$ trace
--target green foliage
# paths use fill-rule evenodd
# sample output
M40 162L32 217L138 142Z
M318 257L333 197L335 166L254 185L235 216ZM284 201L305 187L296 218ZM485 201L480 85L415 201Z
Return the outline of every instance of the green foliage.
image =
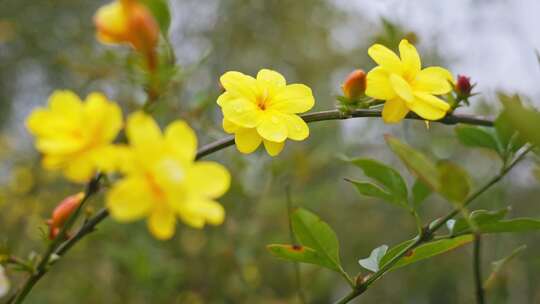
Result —
M511 254L499 260L492 262L492 271L491 273L485 281L483 285L485 290L491 288L496 281L504 267L514 258L519 254L524 251L527 247L526 245L522 245L517 248L513 250Z
M462 168L456 164L449 161L441 161L437 166L439 172L439 176L440 182L441 187L439 191L441 195L450 201L454 203L460 204L464 203L467 198L471 188L471 184L469 174Z
M340 272L341 268L339 254L339 243L336 235L330 226L313 213L301 208L294 211L291 218L293 231L296 237L302 246L272 244L267 247L272 254L278 257L289 260L314 264Z
M392 151L400 158L410 171L420 179L424 183L432 189L437 191L440 187L438 175L438 171L434 163L422 153L414 149L408 145L401 142L396 138L387 134L385 138Z
M532 231L536 230L540 230L540 219L528 218L524 218L504 219L504 218L508 212L508 208L495 211L478 210L471 212L468 220L462 218L456 221L451 232L453 236L472 232L467 222L473 221L477 227L479 233L511 233Z
M385 255L388 249L388 245L382 245L378 247L374 249L373 249L369 257L362 259L358 261L360 265L364 268L369 270L373 272L375 272L379 271L380 267L380 263L382 259Z
M540 113L536 110L524 107L518 95L510 97L505 95L498 95L504 107L504 112L505 119L512 127L515 130L526 140L535 145L540 145L540 131Z
M371 178L379 184L375 184L366 182L349 181L354 184L360 193L364 195L380 198L386 201L394 203L406 207L408 194L406 183L398 172L392 168L372 159L354 159L350 161L358 167L361 168L366 176Z
M166 37L167 36L171 21L171 16L169 8L168 0L142 0L141 2L146 6L147 6L158 23L160 28L161 33Z
M526 142L519 134L516 130L513 129L509 118L507 112L502 112L497 118L494 123L495 128L498 140L501 146L502 151L506 153L510 152L514 153L522 147Z
M483 128L466 125L457 125L455 130L457 137L462 144L469 147L476 147L485 148L494 151L499 154L501 153L498 145L495 136Z
M392 270L436 256L465 245L471 242L473 239L473 235L465 235L448 239L438 240L423 244L412 250L392 267ZM381 259L380 264L382 268L394 257L415 240L413 239L397 245L389 250L385 256Z
M414 184L411 191L412 193L412 201L414 209L417 209L429 196L432 192L432 190L424 183L419 179L417 179Z
M273 244L271 244L266 247L274 256L287 260L292 261L313 264L318 265L323 267L338 271L335 267L335 265L323 256L313 249L305 246L299 245Z

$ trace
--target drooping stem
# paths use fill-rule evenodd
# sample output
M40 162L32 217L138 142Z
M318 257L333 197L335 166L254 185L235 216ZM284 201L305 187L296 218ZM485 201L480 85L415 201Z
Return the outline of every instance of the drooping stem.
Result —
M21 304L34 286L46 273L50 265L51 256L61 257L66 253L78 242L88 234L92 232L99 223L108 217L109 213L106 209L102 209L82 225L73 237L65 241L67 231L75 222L84 204L98 189L90 186L98 186L95 179L87 185L87 190L84 198L79 207L68 220L58 235L49 246L36 270L25 282L17 293L15 298L8 303ZM338 110L332 110L309 113L301 116L307 123L332 120L341 120L357 118L381 117L382 113L380 110L359 109L346 112ZM450 114L442 119L434 122L450 125L460 123L484 126L493 126L493 121L469 116ZM206 156L226 148L234 144L234 136L230 136L217 140L200 148L197 153L196 160ZM425 120L413 113L409 113L405 119L414 120ZM449 219L455 216L457 213L440 222L441 226ZM352 282L349 277L348 281Z

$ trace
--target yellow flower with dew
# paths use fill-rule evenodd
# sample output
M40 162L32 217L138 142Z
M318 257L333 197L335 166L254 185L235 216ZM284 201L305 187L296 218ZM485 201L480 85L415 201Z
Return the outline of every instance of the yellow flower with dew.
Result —
M148 55L157 46L159 35L159 27L157 22L148 8L136 0L118 0L110 3L99 8L94 17L94 21L97 29L97 37L100 42L107 44L112 44L127 43L131 45L136 49Z
M399 44L400 57L383 45L375 44L368 49L368 55L379 65L368 73L366 95L373 98L386 101L382 113L383 120L388 123L396 123L401 121L410 110L426 120L437 120L443 118L450 109L450 105L443 100L435 96L445 94L452 90L453 77L449 71L441 67L429 67L422 69L420 57L415 47L404 39Z
M98 170L111 171L115 168L115 149L112 143L117 136L122 127L122 113L118 105L99 93L90 93L84 102L75 94L70 91L56 91L49 97L48 108L36 108L26 120L26 126L30 133L36 137L35 147L43 154L42 164L45 169L52 170L61 170L68 179L75 182L83 183L89 181Z
M250 153L255 151L262 142L269 155L274 156L281 152L287 138L292 140L299 141L306 139L309 135L309 128L302 118L297 115L311 109L314 104L314 98L311 90L308 86L301 84L286 84L285 78L277 72L263 68L258 73L256 78L234 71L226 72L219 80L226 91L218 97L217 103L223 110L223 127L226 132L235 135L235 142L239 151L243 153Z
M228 190L230 183L230 176L227 170L219 163L204 161L195 162L197 143L196 133L183 121L177 120L168 125L163 134L153 118L142 112L135 112L127 120L126 133L129 143L123 150L124 155L120 170L125 176L115 184L107 195L106 204L113 218L126 223L146 217L149 230L157 239L169 239L174 235L177 217L192 227L201 228L207 223L217 226L223 222L225 214L223 207L214 200L221 196Z

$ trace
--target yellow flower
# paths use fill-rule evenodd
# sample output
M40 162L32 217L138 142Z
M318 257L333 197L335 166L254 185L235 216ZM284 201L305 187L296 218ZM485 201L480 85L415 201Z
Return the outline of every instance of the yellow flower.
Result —
M28 117L26 123L27 128L36 138L36 147L44 156L42 163L47 170L62 170L65 176L72 181L81 183L86 182L99 170L109 171L114 170L115 165L113 156L115 149L111 143L117 136L122 127L122 114L120 108L114 102L108 101L106 97L99 93L91 93L83 103L78 96L70 91L55 91L49 98L49 108L37 108Z
M404 39L399 44L400 57L387 48L379 44L375 44L368 49L368 54L379 66L374 68L368 73L366 95L376 99L385 100L382 116L384 121L388 123L395 123L401 121L410 110L426 120L437 120L443 118L450 108L449 104L433 95L446 94L452 90L453 77L449 71L440 67L429 67L422 69L419 55L415 47Z
M157 45L159 34L159 28L157 23L149 10L142 4L135 0L118 0L99 8L94 17L94 21L97 28L97 37L100 42L105 43L127 43L132 45L136 49L148 53Z
M146 217L149 230L157 239L169 239L174 235L177 216L188 225L199 228L203 227L206 223L218 225L224 221L224 209L215 199L221 196L228 190L230 183L230 175L224 167L214 162L195 162L197 139L193 130L183 121L178 120L170 124L163 134L154 120L142 112L137 112L129 116L126 128L126 134L130 145L124 148L124 162L121 169L125 176L115 184L107 195L107 206L113 218L119 221L128 222Z
M287 138L298 141L303 140L309 136L309 128L302 118L295 114L306 112L314 106L314 98L310 88L302 84L286 84L285 78L277 72L263 68L258 73L256 78L234 71L228 72L221 76L220 81L226 92L219 96L217 103L222 109L224 117L223 122L223 128L228 133L235 134L235 142L239 151L243 153L250 153L256 150L261 143L263 143L269 155L274 156L281 152Z

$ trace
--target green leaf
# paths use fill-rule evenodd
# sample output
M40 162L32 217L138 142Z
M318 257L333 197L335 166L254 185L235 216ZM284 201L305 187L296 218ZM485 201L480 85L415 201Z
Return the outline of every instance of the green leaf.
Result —
M456 164L449 161L441 161L437 166L439 173L441 187L439 191L443 197L454 203L461 204L467 199L469 193L471 188L469 175L466 171Z
M360 194L365 195L365 196L379 198L384 201L392 203L396 203L394 196L390 193L389 193L382 189L378 186L372 183L368 182L362 182L346 179L346 180L354 185Z
M164 36L168 36L168 31L170 26L171 18L168 2L167 0L142 0L141 2L150 10L154 18L155 18L159 25L161 32Z
M497 134L497 138L504 152L505 151L509 151L514 153L522 147L526 142L512 126L509 118L507 112L501 112L497 118L494 122L495 129ZM499 98L503 99L505 95L499 94Z
M392 270L436 256L442 254L470 243L473 239L473 235L465 235L459 237L435 241L424 244L412 250L405 256L398 261L391 269ZM389 261L414 240L410 240L396 246L388 251L388 252L382 259L380 263L383 268Z
M498 210L494 211L482 210L476 210L470 213L469 217L470 221L474 221L474 222L479 228L484 225L502 220L505 217L509 210L509 208L505 208ZM471 231L468 223L469 221L465 219L461 218L456 220L452 230L452 234L455 235L466 233L470 233Z
M478 127L469 126L465 125L457 125L455 130L457 137L462 144L469 147L477 147L486 148L494 151L500 154L500 149L494 136L487 131Z
M496 211L477 210L471 213L470 218L476 225L480 233L513 233L540 230L540 219L528 218L522 218L504 219L509 209L503 209ZM458 219L455 224L452 233L453 235L457 235L471 232L465 219Z
M408 145L401 142L396 138L387 134L385 138L390 148L402 161L412 173L433 190L438 190L440 187L437 168L433 162L422 153L414 149Z
M379 267L381 259L383 258L386 253L388 249L388 245L382 245L372 250L372 251L369 257L362 259L359 260L359 264L364 268L369 270L373 272L375 272L379 271L380 267Z
M317 265L334 270L336 270L334 264L330 263L325 257L321 256L318 252L311 248L304 246L298 245L276 244L271 244L266 246L270 253L276 257L295 262L299 262L313 264Z
M313 213L301 208L294 211L292 215L292 228L295 235L299 242L304 246L314 249L325 261L325 265L331 265L331 269L338 271L341 269L339 254L339 243L336 235L330 226Z
M353 159L351 162L363 170L364 174L368 177L378 182L386 192L392 196L394 202L406 204L408 193L406 183L398 172L392 168L382 163L372 159Z
M503 112L511 126L526 140L535 145L540 146L540 129L540 113L536 110L524 107L521 102L521 101L517 95L512 98L500 97L504 107L504 111Z
M417 209L425 200L432 192L432 190L420 180L418 179L417 179L414 184L412 188L412 200L414 208L415 209Z
M521 246L513 250L511 254L499 260L493 262L492 265L492 271L488 278L486 280L483 285L484 289L488 289L493 286L494 283L497 279L499 275L502 270L506 265L510 261L519 254L524 251L527 247L526 245L521 245Z

